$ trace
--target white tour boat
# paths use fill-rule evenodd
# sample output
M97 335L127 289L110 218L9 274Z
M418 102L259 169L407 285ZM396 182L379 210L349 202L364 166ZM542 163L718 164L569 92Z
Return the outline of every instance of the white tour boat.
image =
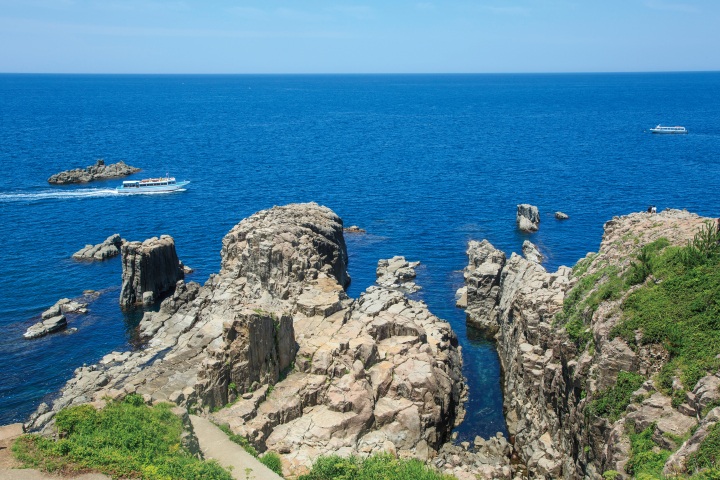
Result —
M650 132L657 134L687 134L688 132L686 128L681 126L664 126L658 125L654 128L650 128Z
M122 185L116 188L118 193L145 193L168 192L179 190L181 189L191 182L187 181L176 181L175 177L165 176L167 177L145 179L141 180L123 181Z

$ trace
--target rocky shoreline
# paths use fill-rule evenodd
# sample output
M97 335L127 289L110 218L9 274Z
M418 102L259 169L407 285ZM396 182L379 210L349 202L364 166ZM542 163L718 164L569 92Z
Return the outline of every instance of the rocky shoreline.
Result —
M62 185L80 183L86 183L97 180L103 180L124 177L139 172L139 168L130 166L121 161L114 164L105 164L104 159L98 159L95 164L84 168L80 168L64 171L53 175L48 178L48 183Z

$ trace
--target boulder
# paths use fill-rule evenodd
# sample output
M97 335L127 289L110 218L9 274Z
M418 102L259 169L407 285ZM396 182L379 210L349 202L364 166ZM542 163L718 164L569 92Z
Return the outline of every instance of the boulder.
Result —
M62 184L85 183L96 180L100 180L123 177L140 171L140 169L128 165L121 161L117 163L106 165L103 159L99 159L96 163L83 169L81 168L60 172L49 177L48 182L52 184Z
M557 211L554 215L556 219L560 220L564 220L569 219L569 216L563 212Z
M538 208L535 206L527 204L519 204L517 207L516 222L520 230L527 232L537 231L540 220Z
M122 246L122 284L120 296L120 306L127 307L140 304L151 304L164 295L173 291L178 281L184 279L184 272L178 259L173 238L164 234L159 239L155 237L148 239L143 242L125 242Z
M48 334L57 332L67 328L67 321L64 315L60 314L43 320L29 327L23 335L24 338L29 339L39 338Z
M72 257L77 260L103 260L117 256L124 241L119 234L114 234L109 237L102 243L95 245L87 245L82 249L75 253Z

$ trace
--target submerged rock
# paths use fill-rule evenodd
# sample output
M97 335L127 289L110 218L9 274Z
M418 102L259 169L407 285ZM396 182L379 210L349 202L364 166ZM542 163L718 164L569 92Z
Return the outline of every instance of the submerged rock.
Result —
M122 246L122 284L120 296L120 304L124 307L142 304L148 305L153 303L163 295L173 290L178 280L184 279L184 271L177 256L173 238L164 234L161 238L153 237L142 242L125 242Z
M95 245L88 245L71 256L77 260L103 260L117 256L124 241L119 234L114 234L109 237L102 243Z
M117 163L106 165L103 159L99 159L95 164L82 169L81 168L60 172L49 177L48 182L52 184L60 184L87 183L96 180L102 180L127 176L140 171L140 169L135 167L130 166L121 161Z
M538 208L535 206L527 204L519 204L517 207L516 222L520 231L533 232L538 230L540 220Z

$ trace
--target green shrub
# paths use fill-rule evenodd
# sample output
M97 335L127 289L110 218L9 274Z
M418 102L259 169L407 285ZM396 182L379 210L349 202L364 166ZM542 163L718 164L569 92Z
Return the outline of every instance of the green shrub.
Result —
M449 480L455 478L435 472L417 459L397 459L387 454L379 454L363 459L356 457L343 458L336 456L319 457L309 474L300 476L298 480Z
M587 406L587 412L592 415L606 417L612 422L614 422L623 415L627 407L632 402L632 393L640 387L646 379L643 376L635 373L620 371L618 375L617 381L615 385L600 392L592 402Z
M181 446L180 437L183 427L180 419L171 412L171 404L160 404L150 408L144 404L141 397L132 394L121 401L110 402L103 410L97 410L87 404L62 410L56 415L56 425L63 438L57 441L34 435L23 436L14 443L13 450L17 458L26 466L38 468L48 471L73 472L88 470L99 471L116 478L141 478L151 480L181 479L194 480L206 479L231 480L230 473L215 462L202 462L191 455Z
M699 447L697 451L690 455L686 464L693 469L709 468L712 467L716 468L720 467L720 423L715 423L709 430L707 435Z
M662 471L665 463L671 452L667 450L659 449L657 444L651 439L655 428L654 424L639 433L630 433L631 450L629 459L626 465L626 471L631 474L637 479L645 478L650 479L658 479L662 478Z
M282 464L280 456L274 452L268 452L260 458L260 462L268 468L277 474L282 476Z
M254 457L258 458L258 452L250 442L244 437L240 435L234 434L227 425L223 424L218 426L228 437L231 441L239 445L248 453Z

